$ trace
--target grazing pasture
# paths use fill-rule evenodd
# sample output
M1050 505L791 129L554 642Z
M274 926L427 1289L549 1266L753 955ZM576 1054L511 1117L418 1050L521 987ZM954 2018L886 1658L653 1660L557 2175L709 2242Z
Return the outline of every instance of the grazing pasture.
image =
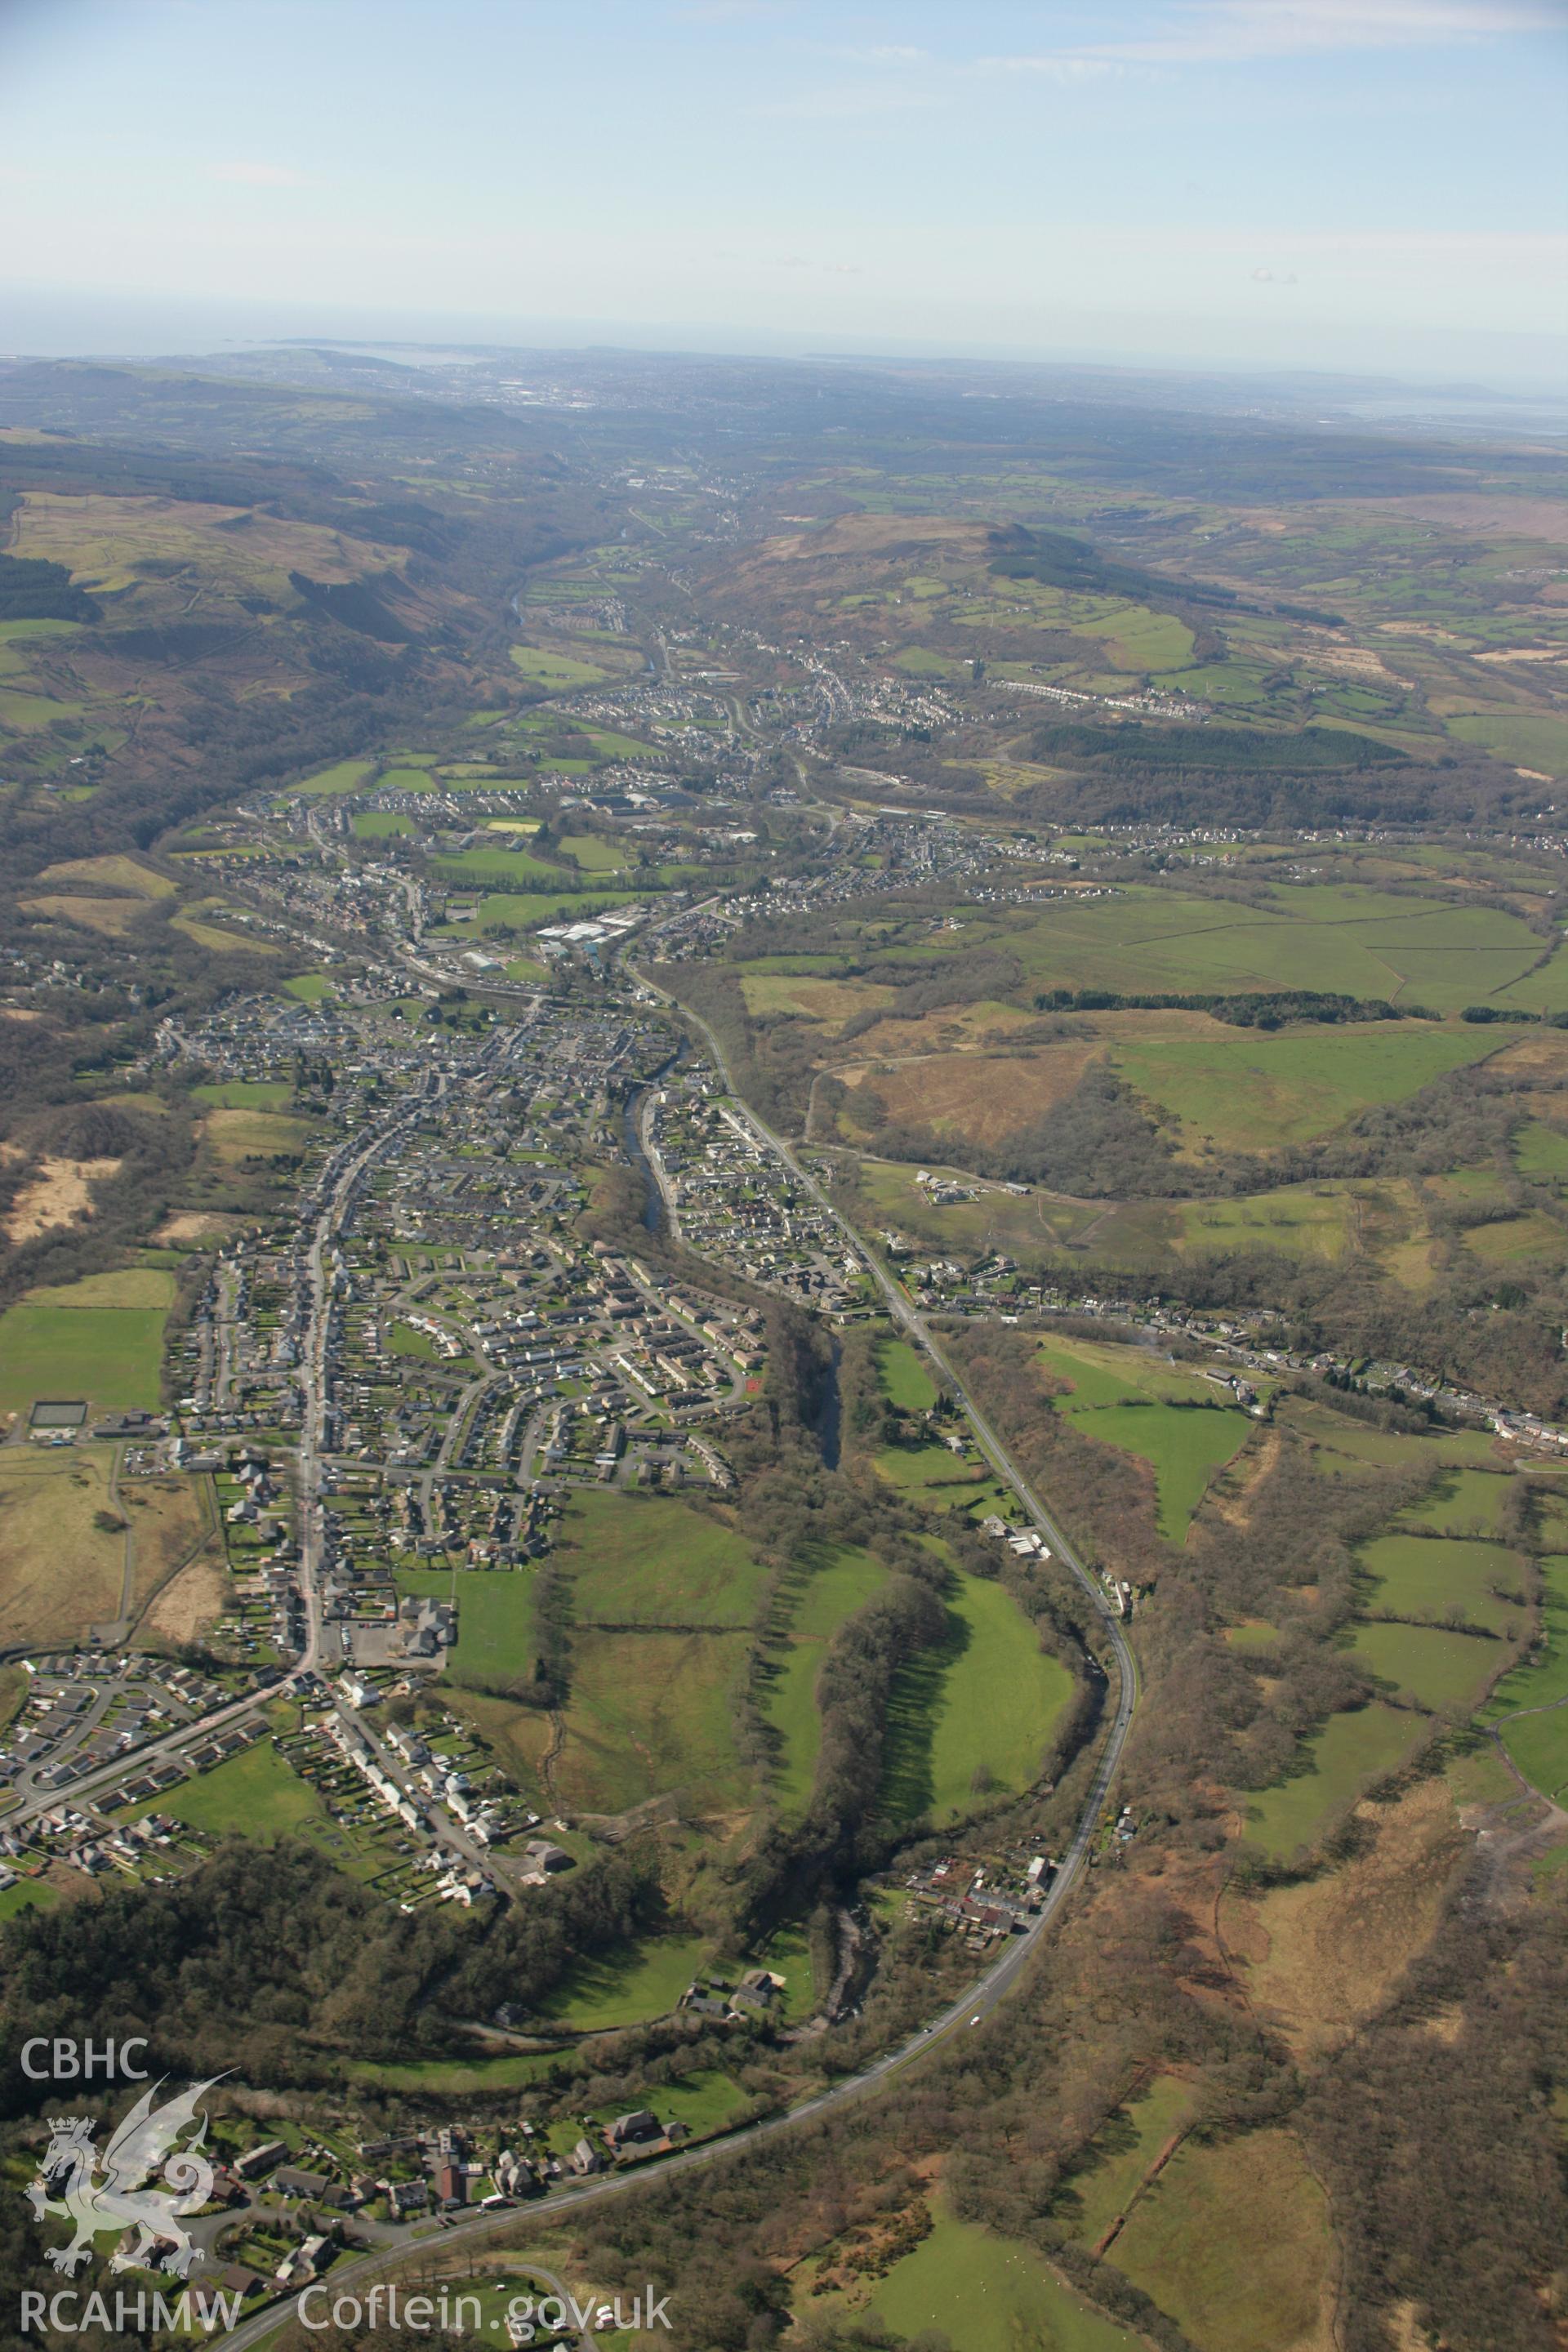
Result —
M448 1670L457 1681L503 1684L525 1680L531 1675L538 1652L533 1604L535 1571L526 1570L510 1573L438 1573L400 1572L396 1580L399 1593L445 1601L455 1597L458 1604L458 1640L450 1652Z
M1468 1710L1476 1703L1488 1681L1508 1664L1510 1653L1502 1643L1421 1624L1370 1622L1358 1626L1349 1645L1357 1659L1392 1695L1409 1694L1423 1708Z
M886 1339L878 1347L877 1357L879 1381L882 1392L898 1410L914 1414L928 1411L937 1402L938 1390L921 1354L905 1340Z
M1415 1743L1425 1728L1422 1718L1375 1701L1363 1708L1331 1716L1322 1728L1303 1742L1305 1769L1270 1788L1254 1794L1247 1803L1246 1836L1270 1855L1283 1859L1311 1844L1342 1815L1366 1785L1392 1769Z
M1148 1462L1155 1475L1159 1529L1172 1541L1182 1542L1214 1472L1236 1456L1256 1425L1247 1413L1221 1399L1227 1393L1194 1372L1167 1363L1153 1352L1053 1337L1040 1343L1040 1361L1054 1380L1070 1384L1069 1393L1057 1400L1057 1409L1085 1434Z
M1400 1183L1321 1181L1247 1195L1176 1203L1174 1249L1184 1257L1216 1252L1274 1252L1289 1257L1340 1259L1355 1247L1386 1255L1394 1271L1413 1286L1421 1287L1421 1267L1407 1262L1418 1221Z
M55 1451L28 1446L0 1451L0 1643L38 1646L84 1638L93 1623L111 1622L119 1613L125 1555L124 1534L95 1525L99 1513L111 1513L108 1479L113 1454L109 1447L74 1447Z
M562 691L601 682L609 673L596 664L576 657L530 646L512 646L510 658L525 678L552 691Z
M1448 718L1445 722L1447 731L1463 742L1487 750L1509 761L1556 777L1568 776L1568 721L1547 713L1513 709L1465 714Z
M954 939L935 938L919 951L930 955L993 941L1018 959L1035 986L1183 992L1305 989L1419 1004L1452 1013L1520 980L1542 954L1542 941L1516 917L1501 909L1395 897L1364 886L1330 884L1277 887L1271 903L1258 906L1131 886L1115 897L1053 905L1035 915L1002 922L980 908Z
M1188 2140L1133 2205L1110 2258L1206 2352L1276 2352L1326 2343L1334 2257L1327 2200L1292 2134L1269 2128L1220 2142Z
M1226 1038L1172 1039L1113 1048L1111 1065L1180 1133L1184 1148L1190 1152L1207 1143L1234 1150L1276 1150L1327 1133L1363 1108L1405 1098L1451 1069L1481 1058L1496 1046L1484 1029L1392 1023L1325 1027L1306 1025L1275 1034L1247 1032Z
M810 1798L823 1728L816 1697L816 1679L828 1644L841 1624L873 1597L886 1580L886 1567L864 1549L837 1546L813 1565L808 1578L785 1595L789 1638L782 1653L767 1656L761 1673L763 1711L783 1743L772 1775L778 1801L784 1810L804 1810Z
M1035 1629L1005 1587L959 1570L947 1605L948 1636L942 1647L925 1652L898 1671L889 1700L881 1802L887 1815L901 1822L927 1817L938 1824L958 1819L991 1791L1016 1792L1037 1780L1057 1720L1072 1693L1072 1675L1057 1657L1041 1650Z
M100 898L66 894L49 894L26 898L20 902L28 913L64 922L115 939L124 938L146 910L145 900L132 898Z
M268 1844L281 1837L306 1836L318 1841L332 1825L319 1793L263 1738L197 1777L131 1811L130 1818L145 1810L157 1810L215 1837L238 1833Z
M547 2019L587 2032L642 2023L672 2011L705 1959L703 1941L690 1936L670 1935L651 1938L577 1962L546 1997L540 2013Z
M223 1164L237 1165L248 1159L295 1155L303 1150L318 1129L312 1120L245 1107L219 1107L208 1111L202 1123L202 1139Z
M209 593L258 588L286 602L292 596L289 573L300 572L316 583L342 585L370 573L401 571L407 551L353 538L336 528L269 515L262 510L157 496L91 494L82 496L25 491L12 523L9 551L16 556L42 558L65 564L76 581L92 590L115 595L137 584L189 568L205 584Z
M1075 2243L1092 2249L1127 2210L1156 2160L1194 2112L1191 2086L1177 2075L1159 2074L1115 2113L1075 2163L1053 2209L1053 2216L1065 2223Z
M163 1327L174 1297L174 1276L159 1269L145 1268L88 1277L73 1285L29 1291L0 1318L0 1412L26 1412L39 1397L84 1397L98 1412L154 1408L159 1401Z
M283 1109L292 1098L292 1086L286 1080L230 1080L195 1086L190 1092L195 1099L214 1108L272 1111Z
M321 796L353 793L358 790L374 771L376 763L371 759L351 759L339 761L289 789L286 798L298 795Z
M573 1497L560 1529L559 1559L572 1575L574 1617L579 1623L677 1628L699 1625L734 1629L750 1625L759 1604L763 1576L740 1533L677 1500L617 1493L581 1493Z
M154 901L174 894L174 882L129 855L110 854L58 862L45 868L39 878L46 882L66 883L78 882L96 883Z
M1497 1597L1522 1591L1523 1567L1516 1555L1493 1543L1390 1531L1362 1547L1359 1561L1367 1582L1362 1603L1369 1612L1440 1624L1450 1615L1499 1634L1521 1624L1525 1612L1521 1601Z
M565 1804L579 1811L616 1812L658 1795L677 1792L696 1813L730 1814L747 1810L755 1798L750 1773L736 1750L733 1723L751 1651L747 1635L738 1630L695 1633L577 1631L573 1637L572 1680L562 1750L552 1768L552 1782Z
M1399 1525L1428 1528L1447 1536L1475 1535L1500 1538L1510 1503L1520 1493L1519 1480L1510 1472L1456 1467L1447 1471L1432 1495L1400 1515Z
M867 2316L879 2319L900 2339L947 2337L968 2352L1024 2352L1024 2347L1048 2347L1048 2352L1138 2352L1141 2338L1085 2302L1053 2270L1035 2248L939 2211L930 2234L876 2282L868 2301ZM831 2295L823 2299L830 2311L841 2299Z
M587 1811L616 1812L661 1794L679 1790L697 1811L746 1809L754 1794L734 1745L734 1714L750 1650L742 1615L757 1573L739 1539L705 1522L679 1503L587 1494L587 1512L569 1518L565 1562L575 1579L568 1696L559 1719L559 1751L545 1769L552 1717L497 1693L531 1678L540 1646L534 1607L537 1573L451 1575L399 1574L399 1591L458 1601L458 1638L450 1660L455 1702L541 1800ZM687 1549L696 1554L683 1587L682 1521ZM617 1503L641 1523L614 1518Z

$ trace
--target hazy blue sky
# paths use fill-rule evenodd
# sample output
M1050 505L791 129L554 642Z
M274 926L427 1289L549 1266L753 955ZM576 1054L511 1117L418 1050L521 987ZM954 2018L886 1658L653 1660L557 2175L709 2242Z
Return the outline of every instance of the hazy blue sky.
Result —
M1127 0L822 5L805 0L0 0L6 135L0 161L0 348L170 348L189 332L519 331L759 349L861 348L1309 364L1543 377L1563 348L1568 0Z

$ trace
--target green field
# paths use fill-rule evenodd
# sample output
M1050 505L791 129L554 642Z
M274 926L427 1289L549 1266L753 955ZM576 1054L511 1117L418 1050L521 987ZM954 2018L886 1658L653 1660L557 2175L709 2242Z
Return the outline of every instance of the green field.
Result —
M1283 2130L1265 2130L1218 2145L1188 2140L1134 2205L1110 2258L1206 2352L1282 2352L1282 2347L1328 2343L1329 2336L1320 2333L1326 2283L1333 2273L1333 2245L1325 2195L1307 2168L1296 2140Z
M48 1882L20 1878L16 1885L0 1892L0 1925L26 1911L45 1911L56 1907L62 1899L58 1887Z
M175 1293L171 1273L143 1267L89 1277L72 1285L30 1291L0 1318L0 1412L25 1412L40 1398L87 1399L99 1412L154 1408L159 1402L163 1329Z
M1522 1709L1555 1706L1559 1701L1568 1700L1568 1557L1554 1555L1540 1560L1543 1589L1539 1640L1526 1660L1521 1662L1500 1684L1483 1710L1483 1720L1493 1725ZM1564 1714L1563 1729L1568 1733L1568 1714Z
M1568 776L1568 721L1550 714L1513 710L1473 714L1448 718L1445 722L1447 731L1462 741L1489 751L1508 761L1555 777Z
M153 1310L166 1313L174 1304L174 1289L169 1274L132 1265L85 1276L67 1285L37 1287L25 1295L25 1304L69 1310Z
M859 1548L838 1547L825 1557L792 1600L789 1643L782 1656L769 1660L763 1671L763 1711L784 1743L773 1777L779 1801L785 1810L803 1810L809 1803L821 1738L821 1720L816 1699L816 1682L827 1644L842 1623L868 1601L886 1580L885 1565Z
M195 1098L212 1107L268 1110L282 1110L292 1098L293 1087L288 1081L235 1080L195 1087L191 1091Z
M969 1489L977 1488L985 1482L985 1466L976 1460L967 1459L938 1443L917 1446L887 1448L874 1456L876 1472L889 1485L918 1496L921 1501L943 1507L970 1500Z
M1499 1536L1508 1505L1519 1489L1513 1473L1456 1468L1447 1473L1430 1497L1401 1515L1400 1524L1431 1528L1445 1535Z
M1205 1253L1271 1251L1293 1257L1312 1256L1338 1259L1345 1254L1358 1219L1361 1192L1344 1185L1316 1183L1279 1188L1260 1194L1202 1200L1175 1204L1179 1223L1176 1247L1183 1255Z
M585 2032L637 2024L670 2012L705 1961L708 1948L700 1937L669 1934L578 1961L542 2004L541 2015Z
M548 2073L556 2061L553 2052L547 2051L472 2060L436 2060L408 2063L358 2062L347 2068L350 2078L355 2084L412 2094L432 2094L459 2096L468 2092L489 2092L524 2087Z
M936 1403L938 1391L919 1352L906 1341L889 1339L879 1344L877 1360L879 1383L882 1392L899 1411L913 1413L927 1412Z
M948 1607L949 1638L941 1650L928 1651L898 1670L889 1700L881 1801L883 1811L900 1822L925 1817L946 1822L969 1811L988 1790L1019 1791L1037 1780L1056 1723L1072 1693L1072 1676L1058 1658L1039 1649L1035 1630L1004 1586L959 1571Z
M323 795L352 793L356 790L374 771L376 762L368 759L352 759L340 761L288 789L288 795Z
M623 845L597 835L580 834L562 836L561 848L574 858L581 869L587 872L609 872L622 870L629 863ZM647 757L645 747L629 747L627 752Z
M1193 653L1194 640L1191 630L1173 615L1140 605L1125 605L1101 617L1074 623L1076 635L1107 639L1114 667L1134 672L1178 671Z
M560 1531L560 1557L571 1567L576 1622L627 1627L749 1627L762 1594L763 1574L740 1535L718 1520L673 1499L615 1493L583 1493L573 1496Z
M1271 1855L1282 1859L1309 1844L1352 1803L1363 1786L1392 1769L1415 1742L1423 1727L1420 1718L1375 1702L1360 1710L1331 1716L1322 1729L1305 1741L1310 1769L1273 1787L1252 1795L1247 1803L1247 1837Z
M900 648L892 657L894 666L911 676L954 679L967 676L970 665L960 657L946 656L916 644Z
M726 2127L749 2104L749 2094L731 2076L716 2067L689 2074L674 2083L658 2085L651 2094L652 2103L661 2121L679 2118L695 2137L708 2137Z
M1318 1403L1299 1397L1282 1396L1276 1408L1276 1416L1309 1437L1322 1453L1428 1475L1434 1466L1444 1468L1475 1466L1491 1460L1495 1442L1488 1432L1468 1431L1411 1437L1353 1421ZM1331 1462L1324 1465L1332 1473Z
M510 888L525 888L536 881L558 887L563 877L562 868L521 850L477 849L440 856L431 860L435 871L455 879L479 878L500 882Z
M331 1824L313 1787L293 1771L268 1740L262 1739L195 1779L130 1810L128 1819L153 1809L216 1837L236 1832L264 1843L286 1836L316 1835Z
M1293 1029L1272 1034L1247 1032L1236 1038L1165 1038L1142 1045L1118 1045L1110 1055L1113 1068L1179 1128L1189 1149L1211 1140L1224 1150L1272 1150L1324 1134L1363 1108L1404 1098L1448 1071L1497 1049L1485 1030L1441 1028L1412 1022Z
M617 1528L602 1572L584 1543L578 1577L589 1579L588 1596L615 1609L647 1612L595 1622L577 1586L570 1642L569 1688L549 1784L541 1778L541 1757L552 1734L550 1716L493 1692L532 1678L539 1647L533 1612L535 1572L460 1574L456 1580L459 1633L448 1666L463 1710L539 1799L589 1812L616 1813L668 1791L683 1791L696 1808L741 1809L755 1801L752 1780L735 1748L735 1723L750 1649L749 1634L737 1621L738 1601L757 1573L739 1540L717 1527L685 1590L692 1613L679 1631L655 1620L660 1596L638 1585L641 1568L663 1565L672 1599L680 1600L674 1513L696 1523L699 1545L710 1530L682 1505L649 1499L657 1517L640 1529ZM401 1572L398 1591L447 1599L454 1591L451 1575ZM582 1499L596 1507L633 1499L590 1495ZM579 1528L608 1525L595 1511Z
M1475 1704L1487 1680L1507 1661L1508 1650L1497 1642L1434 1628L1396 1623L1366 1623L1357 1628L1350 1647L1361 1663L1393 1693L1410 1693L1422 1706L1434 1709L1468 1708Z
M1047 913L1002 921L980 908L952 940L937 938L888 956L872 975L884 978L901 954L960 953L994 938L1020 961L1032 985L1178 993L1303 988L1415 1003L1452 1013L1518 981L1541 955L1541 942L1521 919L1502 910L1398 898L1361 885L1310 884L1275 887L1272 905L1257 907L1131 884L1116 898L1054 907Z
M1513 1763L1531 1786L1545 1796L1559 1796L1568 1785L1568 1706L1559 1704L1542 1713L1515 1717L1500 1727L1500 1736Z
M1138 2352L1141 2338L1095 2310L1061 2281L1033 2248L1006 2240L981 2225L959 2221L939 2210L930 2234L875 2284L868 2309L900 2337L917 2340L938 2330L963 2352Z
M554 692L601 682L607 675L605 670L592 663L529 646L514 646L510 648L510 659L526 678Z
M449 1670L456 1679L505 1684L529 1677L538 1654L532 1612L533 1571L513 1572L477 1572L458 1574L455 1583L451 1573L399 1572L396 1580L399 1594L446 1601L456 1595L458 1609L458 1639L450 1654Z
M1222 1392L1197 1374L1169 1364L1152 1352L1053 1338L1041 1342L1040 1356L1051 1377L1072 1383L1072 1394L1057 1401L1057 1407L1082 1433L1147 1462L1155 1474L1159 1530L1173 1542L1184 1542L1192 1518L1216 1469L1235 1457L1256 1425L1246 1412L1216 1401Z
M1465 1621L1499 1633L1523 1622L1525 1612L1517 1603L1499 1599L1490 1588L1495 1584L1505 1592L1522 1590L1523 1571L1516 1556L1495 1543L1390 1532L1361 1547L1361 1566L1371 1581L1363 1604L1375 1612L1441 1623L1452 1610Z
M480 900L474 922L480 932L495 929L525 930L542 924L585 920L651 893L623 887L587 891L563 897L541 893L489 893Z
M615 1812L665 1793L680 1791L695 1810L731 1813L755 1801L754 1780L736 1750L735 1724L749 1663L750 1637L741 1631L609 1633L579 1628L572 1635L571 1692L554 1780L565 1804L583 1811Z
M295 975L284 982L283 986L286 992L306 1003L318 1003L331 996L335 992L327 974L316 972Z
M68 636L79 633L85 625L79 622L58 618L20 618L0 622L0 645L6 645L32 638L52 636Z
M395 1320L388 1327L386 1339L388 1352L395 1356L434 1360L437 1353L434 1339L429 1333L405 1321Z
M1175 2075L1161 2074L1116 2113L1088 2147L1068 2175L1055 2210L1079 2245L1092 2249L1127 2208L1156 2159L1192 2114L1192 2088Z
M1521 1174L1535 1181L1550 1182L1559 1188L1568 1182L1568 1134L1538 1119L1528 1121L1515 1135L1513 1149L1515 1164Z
M401 835L412 835L416 830L413 821L406 814L394 811L372 809L356 813L352 821L353 833L359 838L380 839Z

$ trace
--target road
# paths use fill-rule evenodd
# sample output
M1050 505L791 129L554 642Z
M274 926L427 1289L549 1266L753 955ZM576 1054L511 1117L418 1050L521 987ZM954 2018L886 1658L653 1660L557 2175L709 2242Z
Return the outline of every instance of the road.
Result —
M675 2175L745 2152L773 2137L815 2124L872 2095L942 2043L981 2024L1012 1991L1085 1867L1132 1714L1132 1684L1125 1677L1117 1712L1072 1839L1040 1911L1022 1936L1015 1936L976 1983L932 2023L857 2074L789 2108L718 2139L662 2159L651 2169L610 2176L553 2189L539 2207L479 2213L444 2227L427 2225L393 2247L380 2246L350 2263L336 2265L329 2276L331 2294L357 2291L384 2269L460 2243L467 2248L514 2235L528 2214L537 2210L542 2225L552 2230L583 2209L664 2182ZM230 2352L241 2352L296 2317L299 2297L293 2295L262 2311L217 2341Z
M343 1160L313 1227L306 1259L310 1298L301 1369L303 1404L298 1460L300 1587L306 1615L306 1642L289 1680L315 1669L321 1653L322 1626L321 1584L325 1546L321 1490L331 1389L331 1290L325 1265L327 1249L345 1225L360 1183L378 1158L415 1122L429 1100L445 1092L446 1079L428 1082L411 1104L404 1103Z
M819 1182L800 1163L785 1142L737 1095L721 1045L710 1025L639 971L636 977L681 1013L703 1034L739 1116L789 1170L795 1180L843 1235L847 1244L871 1276L895 1320L934 1365L969 1420L982 1451L1093 1602L1116 1658L1129 1723L1136 1693L1136 1669L1120 1620L1098 1580L1086 1570L1067 1536L1016 1467L918 1309L869 1250ZM1118 1759L1126 1732L1125 1724L1114 1744Z
M979 1445L1092 1601L1118 1665L1117 1699L1074 1833L1042 1906L1024 1934L1014 1936L970 1990L933 2022L860 2071L789 2108L717 2140L660 2160L651 2175L654 2182L746 2151L778 2135L806 2127L871 2096L931 2050L982 2023L1012 1993L1086 1867L1130 1731L1137 1696L1136 1668L1121 1623L1101 1589L1010 1457L919 1313L875 1259L819 1184L801 1167L788 1148L753 1111L741 1113L843 1234L848 1247L868 1268L898 1323L931 1360L970 1421ZM380 2271L424 2252L503 2238L519 2231L521 2210L514 2208L414 2232L399 2247L376 2249L331 2273L333 2293L356 2289ZM546 2226L556 2227L563 2216L649 2186L649 2175L636 2170L552 2190L541 2210ZM297 2296L266 2309L221 2339L222 2346L241 2352L296 2316ZM677 1007L703 1034L732 1098L740 1105L721 1044L705 1021ZM640 971L635 976L666 1001L678 1003Z

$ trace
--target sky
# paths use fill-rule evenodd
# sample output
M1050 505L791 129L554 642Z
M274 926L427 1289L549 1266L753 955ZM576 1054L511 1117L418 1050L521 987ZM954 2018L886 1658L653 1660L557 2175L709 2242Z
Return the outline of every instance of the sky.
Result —
M281 334L570 342L773 352L872 352L1365 372L1541 387L1568 378L1568 0L904 0L875 6L814 0L0 0L0 77L7 129L0 165L0 352L178 352Z

